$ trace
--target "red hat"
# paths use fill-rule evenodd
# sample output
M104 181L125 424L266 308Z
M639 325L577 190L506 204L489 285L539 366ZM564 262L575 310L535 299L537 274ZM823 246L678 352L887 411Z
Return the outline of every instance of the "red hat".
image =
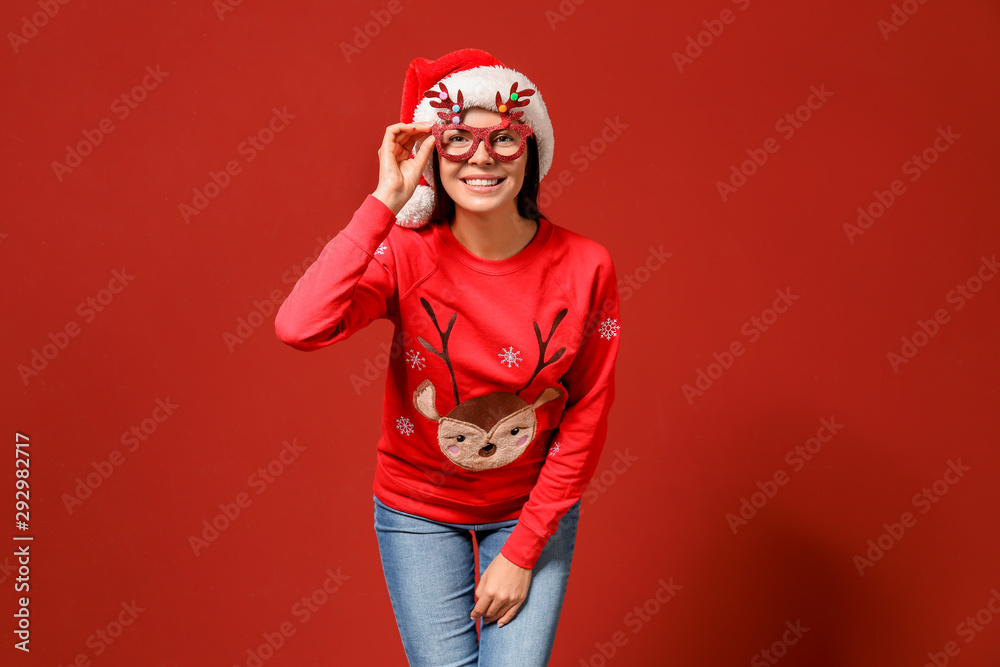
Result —
M477 49L460 49L433 61L423 58L415 58L409 65L404 83L401 111L401 122L445 122L438 116L438 109L431 104L432 97L424 94L439 84L444 84L452 95L463 94L463 108L478 107L499 113L498 100L517 84L517 89L526 92L533 89L529 102L519 108L520 119L531 128L538 150L540 178L544 177L552 164L553 146L552 126L543 99L532 81L522 74L506 66L487 52ZM416 228L427 223L434 208L433 170L429 160L421 179L414 193L398 214L396 223L403 227Z

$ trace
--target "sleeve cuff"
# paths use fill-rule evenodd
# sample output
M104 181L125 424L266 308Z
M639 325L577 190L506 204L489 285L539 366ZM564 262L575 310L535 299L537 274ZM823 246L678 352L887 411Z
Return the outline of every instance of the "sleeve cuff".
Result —
M549 538L542 536L533 531L524 523L519 521L505 543L500 552L508 560L516 565L528 569L533 569Z

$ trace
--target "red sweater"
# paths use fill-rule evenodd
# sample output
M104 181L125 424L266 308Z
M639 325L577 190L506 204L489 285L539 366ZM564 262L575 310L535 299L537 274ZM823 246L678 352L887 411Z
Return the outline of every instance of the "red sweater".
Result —
M614 373L620 326L617 280L613 261L603 245L541 218L534 239L516 255L505 260L488 260L473 254L458 242L447 223L430 223L416 230L397 226L391 209L369 194L346 227L333 238L296 284L276 315L275 326L279 340L307 352L340 342L378 318L391 319L395 328L387 375L373 492L383 503L401 511L448 523L479 524L520 518L500 553L519 566L531 569L566 511L582 496L595 470L606 439L608 414L615 396Z

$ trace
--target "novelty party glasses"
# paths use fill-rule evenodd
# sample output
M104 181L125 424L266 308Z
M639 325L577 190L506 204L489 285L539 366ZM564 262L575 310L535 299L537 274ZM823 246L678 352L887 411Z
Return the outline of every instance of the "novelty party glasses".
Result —
M523 154L527 138L532 135L531 127L522 123L515 123L523 114L518 108L527 106L530 102L529 97L536 92L531 88L518 92L518 82L513 83L505 101L498 90L496 94L496 108L501 117L501 123L491 127L474 127L461 123L461 114L464 109L464 96L460 89L453 98L444 83L438 82L439 90L429 90L424 93L430 106L441 110L437 114L445 123L432 125L431 129L440 155L451 161L465 161L474 155L480 143L484 143L488 154L497 161L513 161Z
M523 124L505 122L491 127L475 127L460 123L438 124L430 126L439 152L446 159L453 161L464 161L472 157L478 149L480 142L484 143L487 153L494 159L500 161L514 161L523 154L527 141L527 137L532 135L531 127Z

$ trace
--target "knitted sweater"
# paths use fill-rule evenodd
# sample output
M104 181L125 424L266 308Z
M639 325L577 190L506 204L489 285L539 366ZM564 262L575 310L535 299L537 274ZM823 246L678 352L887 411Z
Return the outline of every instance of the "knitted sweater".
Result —
M611 256L603 245L542 218L531 242L514 256L501 260L482 259L462 246L446 223L430 223L414 230L396 225L392 210L369 194L348 224L326 246L296 284L275 317L277 338L295 348L309 352L344 340L379 317L391 320L395 327L387 375L373 492L383 503L398 510L445 523L475 524L520 519L500 552L511 562L531 569L564 514L582 496L595 470L606 439L608 414L615 396L614 374L620 327L617 278Z

